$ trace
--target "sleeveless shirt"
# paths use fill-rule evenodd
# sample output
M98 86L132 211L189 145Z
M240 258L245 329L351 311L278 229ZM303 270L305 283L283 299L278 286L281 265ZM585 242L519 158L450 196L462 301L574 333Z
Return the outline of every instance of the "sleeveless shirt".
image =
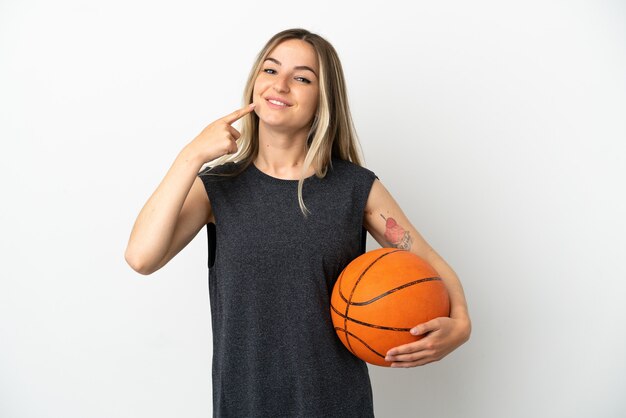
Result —
M367 365L348 351L336 335L330 313L330 298L335 281L345 266L365 251L366 232L363 226L364 208L376 174L348 161L333 159L326 176L320 179L314 175L304 180L303 199L310 212L305 218L298 204L296 180L283 180L265 174L252 163L237 175L223 175L240 171L239 162L204 169L199 173L210 200L215 222L207 225L209 256L209 291L213 337L212 382L213 417L373 417L373 400Z

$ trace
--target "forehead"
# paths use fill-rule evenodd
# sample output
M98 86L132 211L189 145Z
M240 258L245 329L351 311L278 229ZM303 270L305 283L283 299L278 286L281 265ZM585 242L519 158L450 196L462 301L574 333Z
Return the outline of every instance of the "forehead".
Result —
M297 39L290 39L282 42L272 49L267 56L276 59L282 63L282 65L290 67L297 66L308 66L312 68L316 71L318 70L318 63L317 54L313 46L307 42Z

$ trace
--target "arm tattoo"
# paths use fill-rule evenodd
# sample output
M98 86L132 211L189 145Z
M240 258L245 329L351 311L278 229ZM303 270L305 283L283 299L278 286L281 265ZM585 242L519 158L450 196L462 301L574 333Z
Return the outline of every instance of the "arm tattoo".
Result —
M386 218L381 214L381 216L386 222L386 228L384 236L391 246L396 248L408 250L411 248L412 240L410 233L400 226L392 217Z

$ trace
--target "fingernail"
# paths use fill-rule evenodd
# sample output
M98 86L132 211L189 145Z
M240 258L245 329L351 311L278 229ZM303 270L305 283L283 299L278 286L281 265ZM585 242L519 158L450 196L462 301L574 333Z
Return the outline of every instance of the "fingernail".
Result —
M385 361L389 361L388 362L392 361L391 357L390 356L386 356L388 357L385 357Z
M249 106L249 108L253 108L257 105L255 103L251 103Z
M411 332L410 333L413 335L418 335L418 331L417 329L413 329L409 331Z

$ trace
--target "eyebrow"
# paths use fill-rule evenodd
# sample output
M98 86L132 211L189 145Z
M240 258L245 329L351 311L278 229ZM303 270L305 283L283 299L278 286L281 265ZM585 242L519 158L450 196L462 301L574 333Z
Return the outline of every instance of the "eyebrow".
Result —
M311 72L317 77L317 73L311 68L308 66L295 66L294 69L299 70L307 70ZM271 57L269 57L264 60L265 61L269 61L273 62L278 65L282 65L282 63L276 59Z

